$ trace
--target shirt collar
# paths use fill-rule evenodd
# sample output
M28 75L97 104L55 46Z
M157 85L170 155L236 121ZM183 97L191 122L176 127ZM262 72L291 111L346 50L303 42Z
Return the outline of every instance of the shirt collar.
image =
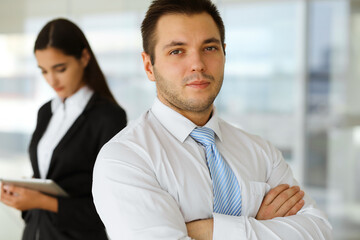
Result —
M173 135L181 142L183 143L197 125L179 113L164 104L157 98L156 98L152 107L150 111L151 111L161 124ZM218 137L222 142L222 137L221 132L219 126L218 118L216 109L214 108L213 113L210 119L204 127L207 127L213 130Z
M94 91L87 86L83 86L83 87L79 89L76 93L69 97L63 102L62 101L59 97L54 98L51 103L52 113L53 113L61 106L65 109L71 108L72 109L80 109L80 110L84 109L89 100L93 94Z

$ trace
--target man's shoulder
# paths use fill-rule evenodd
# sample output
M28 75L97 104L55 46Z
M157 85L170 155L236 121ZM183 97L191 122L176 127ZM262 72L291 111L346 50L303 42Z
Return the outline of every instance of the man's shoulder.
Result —
M230 135L235 136L233 135L245 136L251 138L260 138L260 137L256 135L246 131L244 128L236 124L232 123L231 123L223 119L219 118L219 123L221 130L225 136Z
M228 138L232 140L237 139L239 143L240 142L258 146L260 147L264 147L269 148L267 147L272 147L272 145L269 141L258 135L249 132L242 127L229 122L222 119L219 119L219 125L220 125L223 136L223 138L227 139Z
M113 137L107 144L113 147L121 148L126 149L131 149L136 151L140 149L146 149L150 147L149 145L151 145L158 140L160 132L163 132L163 128L151 112L150 110L141 115L138 119L130 121L128 125Z
M105 144L101 149L98 155L97 160L99 166L111 165L111 166L119 164L122 165L128 165L135 166L140 169L148 169L152 167L151 158L149 152L149 147L156 136L156 130L154 130L154 124L151 115L148 111L140 116L137 120L132 121L122 130L118 133Z
M111 142L119 142L117 143L131 141L135 139L140 136L140 137L145 135L146 133L146 128L147 130L149 126L150 128L151 123L149 120L149 111L143 113L139 118L131 121L129 121L128 125L113 137L110 141Z

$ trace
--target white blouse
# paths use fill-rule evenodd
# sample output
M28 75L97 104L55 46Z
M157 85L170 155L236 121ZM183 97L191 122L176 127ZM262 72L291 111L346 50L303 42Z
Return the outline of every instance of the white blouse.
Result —
M51 103L52 115L51 119L48 126L37 147L38 163L41 178L45 179L47 175L51 160L53 151L70 128L83 111L88 102L93 94L93 90L86 86L84 86L74 94L68 98L64 102L58 97L54 98Z

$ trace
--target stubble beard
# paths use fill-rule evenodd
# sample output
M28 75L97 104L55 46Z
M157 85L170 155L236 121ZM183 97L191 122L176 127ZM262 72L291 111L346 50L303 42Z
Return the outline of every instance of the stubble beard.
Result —
M194 98L187 99L174 91L169 84L165 84L170 81L167 81L154 67L154 73L156 81L157 93L159 98L163 98L167 102L170 107L175 108L182 111L186 111L199 113L204 112L212 108L212 105L220 90L223 80L223 75L220 80L216 81L213 76L202 74L203 77L209 80L214 84L218 84L216 91L205 99L192 99ZM184 82L191 80L187 78L188 79L183 79L183 83Z

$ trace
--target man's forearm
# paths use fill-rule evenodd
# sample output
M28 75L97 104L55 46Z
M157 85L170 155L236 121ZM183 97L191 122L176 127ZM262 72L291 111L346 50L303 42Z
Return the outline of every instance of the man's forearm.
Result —
M188 236L192 238L192 239L201 240L212 240L213 238L213 219L205 219L203 220L198 220L187 223L186 224L187 229L188 233Z
M290 215L296 214L300 210L303 205L303 202L299 203L303 196L303 194L295 195L301 192L299 187L294 187L290 188L289 186L284 184L279 186L275 188L269 192L259 210L258 216L261 216L258 220L263 219L271 219L277 217L284 217ZM198 220L186 223L188 234L191 238L198 240L211 240L213 237L213 219L205 219L203 220ZM275 205L280 205L285 209L282 213L280 212L273 211L273 207L276 210L280 208ZM266 218L262 216L262 212L267 213ZM274 205L276 206L271 206L271 203L278 203ZM294 213L290 211L294 209ZM268 201L270 203L265 203ZM291 212L291 214L287 213Z

